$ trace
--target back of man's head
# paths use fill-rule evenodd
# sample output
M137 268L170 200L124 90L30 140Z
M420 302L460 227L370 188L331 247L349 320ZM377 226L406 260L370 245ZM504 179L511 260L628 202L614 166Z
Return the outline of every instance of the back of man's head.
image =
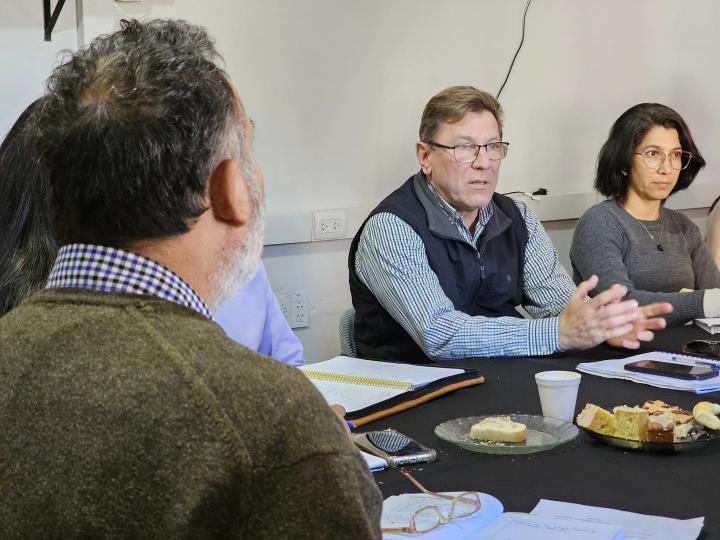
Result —
M206 187L208 176L222 160L233 158L247 170L241 107L225 72L217 63L219 56L211 39L204 29L182 21L157 20L149 22L122 21L120 31L97 38L86 48L69 56L69 60L55 70L48 81L48 91L38 122L38 147L46 167L56 212L56 233L60 243L90 243L121 247L138 241L161 238L184 233L207 208Z

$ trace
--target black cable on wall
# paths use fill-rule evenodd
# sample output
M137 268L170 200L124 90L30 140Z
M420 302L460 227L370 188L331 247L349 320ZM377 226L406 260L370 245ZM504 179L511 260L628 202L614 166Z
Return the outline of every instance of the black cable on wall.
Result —
M527 13L532 0L527 0L523 15L522 22L522 28L521 39L517 49L513 57L506 76L505 79L497 93L496 98L499 100L501 94L508 80L512 70L517 57L523 45L525 36L526 18Z

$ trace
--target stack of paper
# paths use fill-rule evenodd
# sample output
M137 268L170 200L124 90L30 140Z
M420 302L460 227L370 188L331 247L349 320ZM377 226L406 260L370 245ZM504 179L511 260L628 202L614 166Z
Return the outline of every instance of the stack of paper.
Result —
M541 516L559 521L585 523L591 526L602 524L620 526L626 538L653 540L669 539L678 540L694 540L700 535L704 522L704 517L683 520L664 517L641 514L618 510L542 499L531 512L530 516Z
M606 524L581 520L546 517L534 514L514 513L506 513L474 537L474 540L614 540L624 540L623 528L616 524Z
M702 318L700 319L695 319L694 321L695 325L712 334L720 333L720 318Z
M578 364L577 371L608 378L617 378L668 389L688 391L700 394L720 390L720 375L712 378L701 380L687 380L629 371L624 369L625 364L641 360L656 360L688 365L697 365L698 361L707 361L705 359L664 352L650 352L622 359L608 360ZM707 362L713 363L709 358Z
M590 540L622 540L626 538L649 540L694 540L700 535L704 523L704 517L685 520L640 514L625 511L542 499L531 513L504 513L501 502L490 495L479 493L482 505L480 511L467 517L450 521L422 535L422 540ZM407 527L417 509L427 506L437 506L444 516L448 516L450 501L426 494L418 493L388 497L384 502L381 524L383 528ZM384 533L382 537L386 540L408 539L408 534ZM459 492L451 492L446 495L457 495Z

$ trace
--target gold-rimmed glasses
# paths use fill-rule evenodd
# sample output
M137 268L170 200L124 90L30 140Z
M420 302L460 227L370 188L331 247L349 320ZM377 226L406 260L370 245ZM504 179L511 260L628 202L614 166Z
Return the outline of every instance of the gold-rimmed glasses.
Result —
M447 517L438 506L432 505L422 507L415 511L407 527L383 528L382 532L407 533L421 534L432 530L453 520L471 515L481 509L480 495L475 492L464 492L454 496L447 495L430 491L421 484L404 468L399 468L400 472L407 478L419 489L426 494L446 499L451 501Z
M676 150L666 154L656 149L649 149L643 152L634 152L635 155L640 155L646 167L653 169L660 169L668 158L672 170L684 170L689 164L693 156L692 152Z

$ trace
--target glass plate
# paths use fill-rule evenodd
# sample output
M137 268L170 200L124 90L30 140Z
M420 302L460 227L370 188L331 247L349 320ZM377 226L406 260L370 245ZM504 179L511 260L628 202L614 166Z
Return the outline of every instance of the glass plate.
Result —
M493 454L527 454L547 450L570 441L578 436L579 430L574 424L551 418L535 415L509 414L496 414L490 415L467 417L447 421L435 427L435 434L440 438L466 449L477 452ZM526 441L519 443L503 443L488 441L477 441L469 437L470 427L482 419L496 416L509 416L513 421L525 424L528 430L528 436Z
M668 443L641 441L633 440L615 437L598 433L582 427L583 432L590 437L611 446L623 449L654 452L681 452L698 448L710 441L720 437L720 432L706 430L702 427L696 426L687 438L676 442L666 442Z

